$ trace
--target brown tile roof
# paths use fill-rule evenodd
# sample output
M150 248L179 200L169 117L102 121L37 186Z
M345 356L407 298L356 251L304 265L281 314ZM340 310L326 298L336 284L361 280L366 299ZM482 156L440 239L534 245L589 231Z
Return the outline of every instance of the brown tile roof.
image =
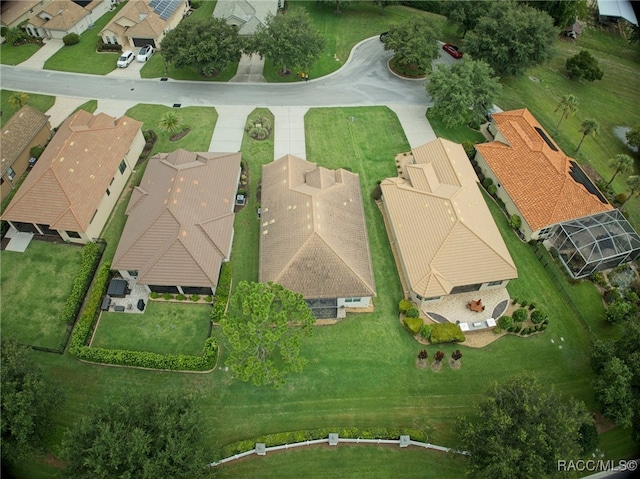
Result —
M138 270L138 281L145 285L216 286L222 262L230 256L233 231L235 197L240 173L241 153L196 153L178 150L170 154L162 153L151 158L141 182L133 191L127 209L128 218L113 261L113 268L124 270Z
M129 150L143 124L126 116L116 119L103 113L93 115L80 109L62 124L16 194L3 215L3 219L50 225L53 229L73 231L85 231L89 224L121 162Z
M262 208L261 224L259 281L264 282L273 281L301 294L308 299L355 297L369 297L375 295L375 285L358 175L342 169L330 170L294 156L287 155L263 167L261 202Z
M3 0L0 4L1 12L0 10L1 25L9 25L19 18L22 15L26 13L40 3L41 0Z
M30 22L37 27L43 26L48 29L52 30L67 31L90 13L90 10L84 8L70 0L55 0L42 10L52 16L50 20L45 20L39 16L33 17ZM94 0L93 4L100 1Z
M612 209L611 205L602 202L582 185L574 180L570 174L573 160L564 154L555 144L557 152L550 147L536 130L538 127L552 141L542 127L527 109L517 110L494 114L493 119L498 129L508 142L494 141L476 146L499 180L501 185L515 204L533 231L564 221L577 218Z
M119 35L125 34L132 37L151 37L156 38L161 36L167 25L175 15L181 15L183 10L182 6L176 9L174 13L167 20L163 20L154 10L149 4L151 0L130 0L115 17L100 32L101 36L106 31L111 31ZM127 27L128 23L133 23L132 26Z
M514 263L477 185L477 178L461 145L442 139L437 139L412 150L414 162L406 167L409 179L397 178L387 178L381 184L383 198L389 221L395 234L397 249L405 268L410 289L425 298L436 297L449 294L453 287L516 278L517 272Z
M4 174L8 167L11 166L30 144L33 139L49 121L50 117L28 105L25 105L12 116L4 126L0 138L0 149L1 157L0 176Z

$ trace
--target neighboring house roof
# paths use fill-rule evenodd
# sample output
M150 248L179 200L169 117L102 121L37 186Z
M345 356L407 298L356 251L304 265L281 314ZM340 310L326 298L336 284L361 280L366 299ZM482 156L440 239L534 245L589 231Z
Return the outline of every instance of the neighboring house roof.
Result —
M239 26L238 33L242 35L249 35L254 34L260 25L264 25L267 17L269 13L276 15L278 7L278 0L218 0L213 15L217 18L225 19L230 24Z
M505 190L533 231L564 221L612 209L612 207L583 172L577 162L564 154L527 109L496 113L492 117L495 125L509 144L497 141L476 145L476 149L481 153Z
M49 116L35 109L28 105L25 105L13 115L3 127L0 139L0 151L1 155L0 176L11 166L31 143L35 136L48 124Z
M638 20L631 1L627 0L597 0L598 11L601 16L617 17L622 18L637 26L638 26Z
M375 295L375 285L358 175L342 169L330 170L294 156L288 155L263 166L261 198L261 224L259 281L264 282L274 282L301 294L307 299L355 297L370 297Z
M397 249L402 261L411 290L424 298L433 298L449 294L454 287L516 278L518 272L477 184L477 178L463 148L458 144L440 138L412 149L414 163L405 166L407 178L388 178L381 183L384 205L395 236Z
M3 0L0 4L0 12L1 24L4 26L12 24L14 22L24 14L28 12L39 4L41 0Z
M156 38L162 35L173 17L178 14L181 15L182 11L179 7L184 4L184 0L165 0L161 2L158 0L130 0L101 31L100 36L108 31L121 35L126 34L127 36L141 38Z
M36 27L43 27L50 30L67 31L73 27L81 20L87 16L95 6L104 0L93 0L93 8L85 8L70 0L55 0L45 7L38 15L33 17L29 22ZM43 14L47 14L52 17L48 20L43 18Z
M143 124L126 116L116 119L103 113L94 116L83 110L79 110L62 124L16 194L3 215L3 219L49 225L52 229L74 231L85 231L89 224L121 162L127 154Z
M181 149L169 154L159 154L150 159L140 185L133 190L126 212L128 219L113 260L113 268L123 270L138 270L138 281L144 285L216 286L222 262L229 258L233 231L235 197L240 173L241 153L193 153Z

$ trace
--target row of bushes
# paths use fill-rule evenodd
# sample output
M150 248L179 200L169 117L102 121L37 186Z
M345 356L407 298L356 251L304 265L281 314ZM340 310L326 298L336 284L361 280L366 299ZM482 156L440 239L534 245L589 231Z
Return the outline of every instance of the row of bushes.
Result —
M524 336L527 335L532 334L539 331L544 331L546 328L548 323L542 322L544 323L536 324L536 325L524 328L519 325L515 325L511 328L507 330L515 334L519 334Z
M202 296L197 294L193 294L188 297L183 294L177 294L165 293L161 294L156 292L151 292L149 296L152 299L156 299L161 298L165 300L170 300L174 299L180 301L184 301L188 299L194 302L198 302L201 298L208 302L212 302L214 298L210 295Z
M211 314L211 318L214 323L219 323L224 316L231 288L232 273L231 262L226 262L222 264L220 273L214 302Z
M161 354L143 351L135 351L99 348L90 348L86 346L81 347L77 356L81 359L92 362L125 366L170 370L185 370L201 371L210 370L214 368L216 364L217 354L217 345L215 337L210 337L205 342L202 354L201 356L195 356L179 354Z
M429 339L432 344L436 344L454 342L464 342L466 338L465 338L464 334L458 325L450 323L435 323L431 325L431 334Z
M101 267L95 277L94 286L90 293L85 309L75 325L71 338L70 347L70 353L78 357L82 347L87 346L90 337L93 331L97 313L101 305L102 299L110 277L110 262L105 262Z
M72 324L79 311L96 270L101 253L101 248L97 243L90 242L83 247L81 263L79 271L74 280L71 292L66 302L62 311L62 320L67 324Z
M404 321L404 325L408 328L410 332L414 335L418 334L418 333L423 325L424 324L422 319L418 317L414 318L415 317L405 317Z
M519 305L523 308L528 306L528 309L531 311L535 309L536 307L535 303L531 302L530 304L527 299L523 299L521 300L516 297L513 297L511 303L512 305L521 304Z
M349 428L324 428L309 430L303 430L277 433L246 440L235 442L227 445L222 448L220 453L221 459L254 449L256 443L264 443L266 447L271 447L301 442L328 438L330 433L337 433L340 438L355 439L380 439L397 440L402 435L409 435L412 440L422 442L429 442L425 432L420 430L407 428L363 428L351 427Z

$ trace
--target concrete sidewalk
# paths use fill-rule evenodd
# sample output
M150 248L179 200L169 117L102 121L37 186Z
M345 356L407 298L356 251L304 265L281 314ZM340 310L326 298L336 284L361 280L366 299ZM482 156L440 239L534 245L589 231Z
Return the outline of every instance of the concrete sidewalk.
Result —
M309 108L302 106L297 107L271 107L270 109L274 116L274 159L278 159L287 154L291 154L306 160L306 146L304 124L304 117Z
M55 98L55 104L45 113L50 116L50 123L53 129L57 127L81 105L87 102L88 100L84 98L68 97L59 97L61 96Z
M52 39L50 40L44 39L44 46L42 47L29 58L20 64L20 67L24 67L36 69L43 69L44 63L60 49L65 45L61 39Z
M249 114L254 110L254 106L221 106L216 108L218 116L208 151L213 152L240 152L246 122Z
M427 106L401 105L387 105L391 110L395 112L400 122L409 143L412 148L416 147L433 140L437 138L433 130L425 115Z

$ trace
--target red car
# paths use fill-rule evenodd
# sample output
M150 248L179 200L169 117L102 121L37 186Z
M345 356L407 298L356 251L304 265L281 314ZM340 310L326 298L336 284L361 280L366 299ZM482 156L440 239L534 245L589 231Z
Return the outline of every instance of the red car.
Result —
M444 44L442 48L446 52L456 59L458 59L462 58L463 54L457 47L451 44Z

